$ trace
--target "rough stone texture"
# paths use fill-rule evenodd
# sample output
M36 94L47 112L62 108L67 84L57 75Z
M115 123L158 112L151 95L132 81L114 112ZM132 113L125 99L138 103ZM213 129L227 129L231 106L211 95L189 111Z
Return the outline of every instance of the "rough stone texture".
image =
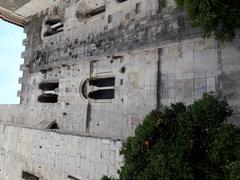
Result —
M188 104L192 103L196 99L200 98L204 92L209 92L211 91L216 92L216 86L218 75L218 69L217 46L217 42L211 39L206 40L200 39L195 38L194 40L188 40L169 47L163 48L161 60L161 83L161 95L160 100L163 105L170 105L170 103L180 101L186 102Z
M0 6L12 11L15 11L16 10L31 0L1 0L0 2Z
M54 4L59 3L57 2L61 0L0 0L0 9L2 8L22 17L27 18L25 19L29 18L39 12L46 9ZM15 21L14 17L10 22L14 23ZM1 15L1 10L0 13Z
M85 153L97 153L99 149L96 143L102 138L123 140L130 135L134 135L134 129L142 120L145 115L154 109L160 109L173 102L182 101L188 104L201 97L203 93L212 91L228 98L235 111L231 121L239 125L240 87L240 42L239 33L233 43L223 44L213 39L201 39L200 34L201 30L190 26L184 13L175 8L174 0L167 0L163 8L160 0L130 0L120 3L114 0L78 0L60 1L56 6L51 7L32 17L32 22L24 29L28 36L23 42L27 50L22 54L25 63L21 67L24 76L18 80L23 85L20 93L21 105L0 105L0 121L6 124L19 125L15 127L7 126L3 133L2 141L12 146L16 143L23 148L21 137L15 139L11 145L11 136L16 137L13 131L28 131L46 136L54 135L57 143L61 144L58 150L59 162L63 163L62 157L70 157L68 163L71 168L56 164L56 169L52 171L47 166L41 165L46 172L36 170L39 163L51 163L56 161L39 158L33 160L31 155L39 151L28 151L24 154L19 153L4 146L3 151L5 162L11 163L14 158L18 159L17 170L11 173L6 165L3 177L12 174L18 179L25 164L29 164L30 171L43 178L52 180L66 178L67 173L80 179L101 179L93 164L87 164L88 169L84 175L83 169L77 169L76 158L72 156L72 152L63 151L60 147L67 147L68 141L61 142L61 138L85 139L86 143L93 144ZM115 78L115 84L106 88L114 90L114 98L97 100L83 97L87 94L96 90L101 90L104 83L99 86L91 86L86 80L94 80L106 77ZM57 103L40 103L38 98L43 92L40 88L42 82L59 82L59 86L54 93L58 95ZM44 36L48 30L49 19L57 19L57 26L63 27L63 31L50 36ZM112 175L116 175L117 166L108 165L99 168L105 168L102 172ZM49 148L55 149L49 140L34 138L30 135L36 146L41 147L41 143L50 144ZM59 128L56 133L46 132L54 121ZM89 16L101 8L105 5L105 12L92 17ZM121 158L108 162L120 164ZM104 157L111 158L107 149ZM84 159L77 159L78 163L85 163ZM140 3L140 9L136 10L136 3ZM92 162L100 162L92 156ZM19 126L31 128L30 129L20 128Z
M81 179L99 179L105 174L113 177L117 177L117 171L120 167L120 163L122 159L119 154L119 150L121 147L121 142L116 140L94 138L69 135L24 128L4 125L0 125L0 138L1 142L0 147L0 179L5 180L20 180L22 175L22 171L29 172L37 176L42 180L67 180L69 175Z

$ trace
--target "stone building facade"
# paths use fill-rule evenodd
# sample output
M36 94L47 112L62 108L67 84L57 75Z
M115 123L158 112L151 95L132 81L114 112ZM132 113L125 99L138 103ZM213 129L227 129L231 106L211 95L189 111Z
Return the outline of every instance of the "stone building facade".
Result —
M21 99L20 105L0 105L0 179L9 180L29 179L38 180L73 180L100 179L103 174L118 178L117 169L121 167L122 158L119 154L122 142L129 136L133 135L135 127L140 123L146 114L155 109L161 109L173 102L183 101L188 104L201 97L203 93L212 91L219 95L227 98L234 109L234 117L228 120L239 125L240 107L240 39L238 33L234 42L224 44L213 39L201 39L201 29L191 27L184 12L176 8L175 0L60 0L50 1L27 0L22 5L16 0L14 6L10 3L7 7L5 0L0 0L0 16L2 7L9 14L5 13L4 19L24 27L27 38L22 42L27 49L22 54L25 63L19 68L23 71L23 76L18 81L23 85L18 94Z

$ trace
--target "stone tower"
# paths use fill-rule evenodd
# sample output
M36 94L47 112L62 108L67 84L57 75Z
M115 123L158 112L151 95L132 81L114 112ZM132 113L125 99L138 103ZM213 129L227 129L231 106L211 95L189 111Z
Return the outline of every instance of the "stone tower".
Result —
M22 54L25 63L19 68L23 71L23 77L18 80L22 85L22 89L18 94L21 99L20 105L0 105L0 180L19 180L23 179L40 180L76 180L99 179L104 175L118 177L117 170L121 165L122 159L119 153L122 142L129 136L133 135L135 127L140 123L145 115L154 109L160 109L173 102L182 101L188 104L201 97L204 92L213 91L219 95L226 96L235 111L234 116L230 121L237 124L240 116L240 41L239 34L232 44L223 44L213 39L201 39L201 29L191 27L184 13L176 8L175 0L13 0L9 1L0 0L0 17L10 22L23 27L27 37L23 42L26 49Z

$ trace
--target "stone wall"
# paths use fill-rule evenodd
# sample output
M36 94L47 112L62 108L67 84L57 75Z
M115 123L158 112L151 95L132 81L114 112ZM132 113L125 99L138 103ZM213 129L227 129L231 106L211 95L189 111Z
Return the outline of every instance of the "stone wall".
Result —
M235 111L233 120L236 124L239 116L238 99L238 80L237 75L239 71L239 48L238 44L239 40L230 45L220 43L212 39L204 40L200 38L196 38L174 43L173 43L153 49L136 51L129 53L122 53L118 56L100 57L93 64L91 60L81 61L75 61L68 64L52 70L44 77L39 73L32 73L29 82L31 89L29 89L29 104L25 105L20 105L19 109L26 109L24 124L29 126L46 128L52 122L56 120L61 130L83 134L88 133L97 136L103 136L124 138L132 134L137 124L140 123L144 116L153 109L159 108L174 102L182 101L188 104L192 103L196 99L200 98L203 93L213 91L220 95L227 97ZM82 83L91 76L98 76L105 75L115 76L115 98L110 101L90 101L84 98L81 91ZM59 80L58 103L52 104L39 103L37 99L41 92L38 87L41 82L45 80L55 80ZM16 113L15 109L7 108L14 113L5 113L5 120L7 116L11 119L19 119L20 114ZM94 64L92 72L90 73L90 65ZM125 67L125 72L121 73L121 67ZM40 126L44 123L47 126ZM88 112L89 104L91 108Z
M230 120L239 125L239 80L238 76L240 63L239 40L235 40L232 44L222 44L212 39L205 40L201 38L196 38L144 50L133 51L130 53L119 53L118 56L100 56L94 60L72 61L66 65L62 65L53 69L44 76L39 72L31 73L28 83L30 85L28 98L30 103L10 106L0 106L0 111L3 115L1 119L2 122L11 123L43 129L47 129L52 122L56 121L60 129L65 132L72 132L80 134L88 134L100 137L116 137L121 139L133 134L136 125L140 123L145 115L152 110L157 108L161 108L173 102L183 101L188 104L201 97L203 93L212 91L228 99L234 110L234 115ZM103 77L107 76L115 77L115 95L114 99L108 100L100 100L84 99L82 92L83 82L90 77ZM40 103L37 101L38 97L42 93L39 88L39 84L46 80L52 81L59 80L58 99L58 103ZM124 72L121 71L123 67Z
M82 137L66 134L62 134L25 128L11 126L0 124L0 179L5 180L21 180L22 178L23 171L29 173L38 177L42 180L71 180L75 178L77 180L99 179L104 175L108 175L113 177L117 177L117 171L120 167L122 160L119 154L119 150L121 147L121 141L112 139L103 139L80 136Z
M234 114L230 121L238 125L240 121L240 37L239 32L234 42L224 44L212 39L202 39L200 35L201 29L190 27L185 13L177 9L173 0L127 0L123 2L115 0L64 0L33 16L29 26L25 27L27 38L23 42L27 49L22 55L24 63L21 67L24 76L18 80L22 85L20 105L0 105L0 122L11 125L0 125L0 179L13 180L21 179L22 175L33 175L43 180L80 179L99 179L104 174L116 177L122 160L118 153L121 146L121 141L134 134L135 127L142 122L144 116L154 109L161 109L174 102L182 101L188 104L201 97L203 93L212 91L221 96L225 96L233 107Z

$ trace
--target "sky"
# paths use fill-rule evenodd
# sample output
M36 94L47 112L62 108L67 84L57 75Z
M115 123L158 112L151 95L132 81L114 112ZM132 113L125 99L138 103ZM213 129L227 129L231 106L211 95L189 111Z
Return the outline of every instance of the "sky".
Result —
M26 36L23 32L23 28L21 28L17 26L4 21L0 19L0 104L19 104L20 100L17 96L17 91L21 89L21 86L22 85L18 84L18 78L22 76L22 72L20 70L20 64L23 64L23 59L21 58L21 54L24 50L24 46L22 44L23 38L24 40Z

